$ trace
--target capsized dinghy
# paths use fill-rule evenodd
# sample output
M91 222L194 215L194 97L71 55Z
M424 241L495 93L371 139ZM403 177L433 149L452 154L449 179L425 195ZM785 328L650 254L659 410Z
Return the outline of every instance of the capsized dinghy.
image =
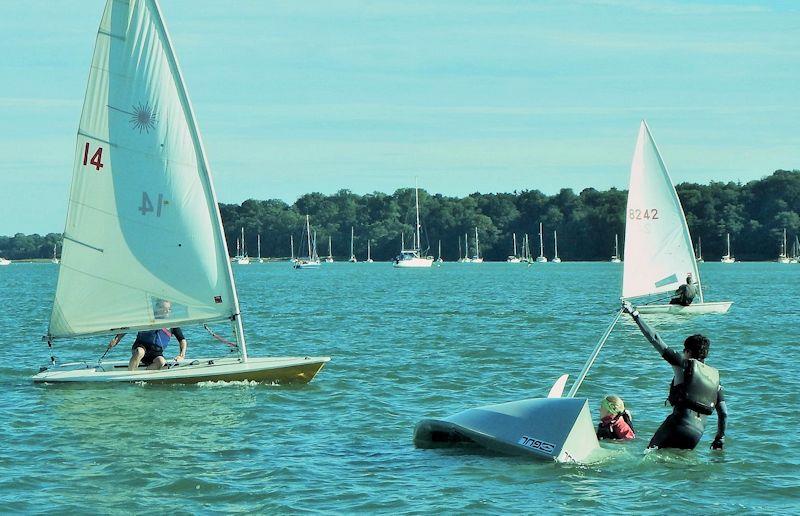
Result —
M108 1L100 24L76 144L73 173L59 275L46 340L51 348L56 340L82 337L106 339L116 334L177 327L188 328L214 322L231 324L234 342L228 342L236 357L182 360L163 369L128 371L126 362L72 363L58 364L51 355L51 364L33 377L34 382L123 382L190 383L219 380L247 380L285 383L310 381L330 358L326 357L248 358L240 309L211 175L189 98L156 0Z
M591 417L587 398L533 398L470 409L442 419L426 419L419 422L414 430L414 444L420 448L432 448L473 443L496 452L513 455L526 455L534 458L562 462L584 462L600 448Z
M635 304L640 313L693 314L726 313L733 302L705 302L699 271L688 227L681 204L668 172L647 124L642 120L631 165L629 189L627 203L622 298ZM699 301L687 306L647 303L652 296L673 293L683 282L690 273L699 292Z

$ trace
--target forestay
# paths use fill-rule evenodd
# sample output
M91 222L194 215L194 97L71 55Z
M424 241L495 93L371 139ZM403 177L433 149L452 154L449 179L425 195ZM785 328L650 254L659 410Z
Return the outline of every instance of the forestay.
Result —
M104 333L227 319L239 312L215 197L201 141L176 60L155 0L108 0L98 33L75 150L75 161L57 289L48 331L51 338ZM171 311L156 308L162 300L171 301Z
M642 121L632 162L627 206L622 297L627 299L673 291L684 282L688 272L692 274L699 288L700 279L688 228L680 202L668 172L646 123Z

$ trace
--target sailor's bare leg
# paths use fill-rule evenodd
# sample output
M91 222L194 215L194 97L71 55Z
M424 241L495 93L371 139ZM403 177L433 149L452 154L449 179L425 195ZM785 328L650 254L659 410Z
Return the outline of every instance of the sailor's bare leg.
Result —
M157 370L162 368L166 363L166 362L163 356L157 356L153 361L147 368L149 370Z
M133 371L137 369L145 353L144 349L140 347L137 347L132 350L132 355L129 362L128 369L129 371Z

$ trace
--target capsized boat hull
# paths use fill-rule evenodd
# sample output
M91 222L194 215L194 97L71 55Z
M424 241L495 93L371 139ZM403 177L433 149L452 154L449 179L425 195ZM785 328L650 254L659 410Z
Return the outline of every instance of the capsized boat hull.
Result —
M664 304L658 304L635 306L640 314L662 314L683 315L706 314L723 314L728 312L732 302L708 302L706 303L693 303L688 306Z
M600 449L591 417L587 398L533 398L523 400L469 409L444 419L426 419L419 422L414 430L414 445L420 448L435 448L473 443L499 453L529 456L537 459L564 462L588 462L591 455Z
M189 384L213 381L252 381L266 383L287 384L308 383L330 359L329 357L271 357L267 358L249 358L247 362L241 362L238 358L188 359L158 370L151 370L141 367L136 371L128 371L126 362L118 361L95 364L83 363L74 363L52 366L32 377L34 383L67 383L72 382L123 383L142 382L164 384Z

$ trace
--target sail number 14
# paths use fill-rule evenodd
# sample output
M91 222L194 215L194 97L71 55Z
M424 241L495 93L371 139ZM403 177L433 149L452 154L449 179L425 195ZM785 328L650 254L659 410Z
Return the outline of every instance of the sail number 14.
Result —
M658 209L652 208L654 209L629 209L628 218L632 220L641 220L645 219L650 220L659 219L658 214Z
M97 149L89 158L90 152L90 143L86 141L83 156L83 166L88 164L94 166L98 172L104 165L102 162L102 158L103 148L99 145Z

